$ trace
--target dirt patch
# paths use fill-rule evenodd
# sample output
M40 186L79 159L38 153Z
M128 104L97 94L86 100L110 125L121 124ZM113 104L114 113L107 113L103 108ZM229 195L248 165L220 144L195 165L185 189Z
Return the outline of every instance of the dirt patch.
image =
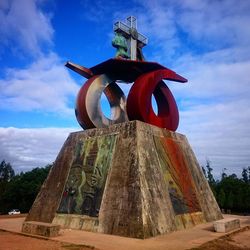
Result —
M190 249L191 250L250 250L250 227L247 227L243 229L228 235L222 237L218 239L205 243L200 246L199 247Z
M64 243L51 240L41 239L31 237L17 234L3 231L0 230L0 250L53 250L97 250L97 249L90 246L79 245L68 243Z

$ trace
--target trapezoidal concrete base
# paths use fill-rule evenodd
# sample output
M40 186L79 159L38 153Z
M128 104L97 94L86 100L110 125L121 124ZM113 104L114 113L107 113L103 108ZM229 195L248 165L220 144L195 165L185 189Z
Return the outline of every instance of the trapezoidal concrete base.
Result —
M25 221L37 221L58 224L64 227L137 238L146 238L193 226L200 223L217 220L222 218L219 208L207 182L204 177L193 152L185 136L177 133L136 121L132 121L101 129L93 129L80 132L71 133L62 148Z

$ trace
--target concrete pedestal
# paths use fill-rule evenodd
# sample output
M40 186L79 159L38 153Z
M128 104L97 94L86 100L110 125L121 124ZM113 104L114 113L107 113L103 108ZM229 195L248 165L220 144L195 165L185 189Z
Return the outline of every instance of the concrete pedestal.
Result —
M58 224L66 227L124 236L138 238L146 238L189 227L208 221L214 221L222 218L221 212L197 162L194 154L185 136L177 133L136 121L111 126L108 128L87 130L70 134L59 154L25 221L39 221Z
M54 224L41 222L31 221L27 221L29 222L24 222L22 226L22 232L30 234L43 236L46 237L55 237L59 235L60 225L56 225Z
M237 229L240 228L240 220L238 219L230 218L226 218L228 219L224 219L216 221L213 223L215 231L217 232L226 233Z

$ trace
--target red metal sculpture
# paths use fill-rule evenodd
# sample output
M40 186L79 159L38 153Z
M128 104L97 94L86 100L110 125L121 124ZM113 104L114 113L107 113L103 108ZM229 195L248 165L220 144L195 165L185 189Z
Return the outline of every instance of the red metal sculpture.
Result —
M147 38L139 33L136 35L136 19L132 17L128 17L131 27L130 27L118 21L114 27L116 34L120 32L117 43L113 39L113 45L119 50L122 34L129 40L130 46L125 52L125 58L121 57L124 53L117 52L118 58L114 59L110 59L89 69L79 65L69 62L65 65L88 79L79 92L76 103L76 116L79 123L84 129L99 127L107 127L113 124L119 123L130 120L139 120L154 125L174 131L177 129L179 121L179 115L177 106L174 98L171 92L163 80L179 82L187 82L187 80L173 71L157 63L144 61L141 49L147 42ZM111 119L108 119L101 110L100 99L103 91L109 102L111 109ZM127 99L120 87L116 84L116 80L121 80L126 83L133 83ZM158 108L158 114L155 113L152 107L152 95L154 95ZM124 41L123 39L122 48L124 51Z
M128 117L132 120L140 120L148 123L154 125L174 131L178 128L179 118L178 109L175 100L171 92L167 86L161 79L166 79L174 81L184 82L187 80L177 75L175 72L167 69L162 69L160 70L156 70L142 75L137 79L132 87L128 96L127 103L127 107ZM155 113L152 107L152 101L151 103L152 94L153 94L157 103L158 109L158 114Z

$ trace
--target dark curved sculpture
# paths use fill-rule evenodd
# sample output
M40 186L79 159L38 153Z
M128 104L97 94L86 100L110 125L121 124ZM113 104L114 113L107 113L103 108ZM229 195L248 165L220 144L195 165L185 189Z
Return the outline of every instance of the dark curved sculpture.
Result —
M179 82L187 82L187 80L173 71L157 63L141 61L118 59L111 59L89 69L69 62L65 65L88 79L79 92L76 103L76 116L79 123L83 129L107 127L113 124L124 122L130 120L139 120L156 126L174 131L177 129L179 121L179 115L177 106L174 98L171 92L163 80ZM102 112L100 104L100 99L103 92L104 92L109 102L111 109L111 119L108 119ZM121 80L127 83L134 83L128 95L127 101L123 92L116 83L116 80ZM158 115L153 111L151 99L153 94L158 105Z

